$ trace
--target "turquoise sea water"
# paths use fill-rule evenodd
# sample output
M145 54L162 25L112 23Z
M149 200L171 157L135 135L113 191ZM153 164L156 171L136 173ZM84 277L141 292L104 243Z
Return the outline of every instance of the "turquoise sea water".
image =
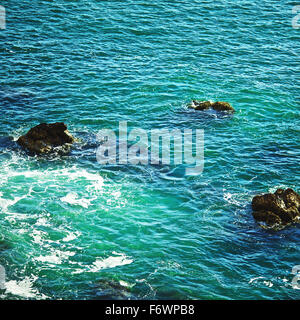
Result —
M299 192L299 71L300 31L292 28L292 7L297 3L277 0L195 1L95 1L9 1L1 1L7 12L6 30L0 30L0 264L6 268L6 290L0 290L1 299L99 299L103 298L158 299L300 299L300 291L292 287L292 267L300 264L299 225L277 232L262 230L252 218L250 205L253 195L274 190L278 187L292 187ZM99 165L96 160L96 134L102 127L117 130L120 120L127 121L130 128L205 129L205 167L202 175L189 177L182 174L181 170L167 166ZM37 159L28 155L15 144L16 138L38 123L65 121L71 133L81 140L68 156ZM191 111L185 106L191 99L228 101L236 108L234 117Z

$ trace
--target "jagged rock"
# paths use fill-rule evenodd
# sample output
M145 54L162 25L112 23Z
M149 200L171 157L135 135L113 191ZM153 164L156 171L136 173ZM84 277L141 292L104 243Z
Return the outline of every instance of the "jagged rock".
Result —
M292 189L289 188L285 190L283 189L279 189L273 194L271 193L255 196L252 200L253 217L258 221L263 222L268 226L272 227L281 228L294 222L300 219L300 195Z
M203 111L204 110L213 109L217 111L221 111L232 112L236 111L234 109L229 103L225 102L217 101L218 102L205 101L201 101L193 100L189 107L194 109Z
M69 146L74 142L74 138L67 130L67 126L63 123L55 123L49 124L43 123L38 125L32 128L24 135L20 137L17 141L18 144L32 153L37 154L44 154L53 151L55 147L62 146Z

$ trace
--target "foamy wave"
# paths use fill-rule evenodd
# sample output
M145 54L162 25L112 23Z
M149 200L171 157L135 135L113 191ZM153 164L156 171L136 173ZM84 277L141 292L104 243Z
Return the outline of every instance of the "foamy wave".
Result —
M50 169L44 171L36 169L30 170L21 170L19 165L17 170L14 162L14 166L5 163L5 164L0 170L0 187L6 190L15 178L17 180L11 193L9 199L0 192L0 213L11 214L9 208L19 202L20 200L30 198L35 199L36 196L40 196L40 194L47 193L49 188L56 188L59 195L60 192L60 200L67 203L87 208L92 204L90 203L99 197L99 193L102 189L104 184L103 178L97 173L91 173L84 169L74 166L69 168L57 169L54 170ZM82 186L81 191L85 194L91 195L88 197L83 197L71 189L76 188L79 183ZM47 222L45 219L40 221L41 225L45 225ZM15 218L24 218L21 215ZM65 190L70 191L67 194Z
M80 206L84 208L88 208L90 205L92 200L87 199L83 198L82 199L78 199L78 195L75 193L69 193L64 197L63 197L60 199L61 201L72 205L76 205Z
M51 264L61 264L64 260L68 260L70 256L74 256L75 254L75 252L67 251L63 251L57 250L52 253L52 254L45 256L40 256L34 259L37 261L45 263L45 262Z
M0 206L5 213L9 212L8 211L8 207L12 206L21 200L27 196L25 195L20 197L16 197L13 199L8 199L2 198L4 193L0 192Z
M93 272L97 272L103 269L107 269L125 265L130 264L134 261L133 260L129 258L124 254L122 253L118 253L114 252L112 253L116 256L111 256L105 259L100 259L96 260L93 264L93 267L88 271Z
M249 282L249 284L252 284L261 283L266 286L271 288L271 286L272 288L274 284L271 281L267 280L263 280L266 278L262 277L254 277L256 278L252 278Z
M86 188L90 190L100 191L104 184L104 180L99 174L95 173L91 173L86 170L75 166L69 168L41 171L43 170L24 170L20 171L12 169L7 163L2 169L0 173L1 180L2 184L6 182L8 178L11 179L17 177L21 177L30 178L36 181L39 184L47 183L48 186L49 181L54 181L58 178L64 178L65 181L69 181L71 182L75 181L84 180L91 182ZM34 183L34 181L29 182Z
M5 285L6 294L10 294L22 297L22 298L26 298L28 299L33 298L38 299L36 298L45 299L48 297L40 293L37 289L33 287L34 282L38 279L34 276L30 277L26 277L22 280L21 281L11 280L6 282Z
M63 242L69 242L76 239L77 238L81 235L81 233L77 231L75 232L69 232L67 236L62 239Z

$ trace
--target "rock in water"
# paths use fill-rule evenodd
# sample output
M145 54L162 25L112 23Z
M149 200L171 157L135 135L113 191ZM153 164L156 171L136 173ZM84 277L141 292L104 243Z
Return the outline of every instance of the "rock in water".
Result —
M201 101L193 100L189 107L194 109L203 111L204 110L213 109L217 111L221 111L230 112L232 113L236 111L234 109L229 103L225 102L217 101L218 102L205 101Z
M55 147L63 146L67 146L73 143L75 139L73 137L67 130L67 126L63 123L55 123L49 124L43 123L38 125L32 128L24 135L20 137L17 141L18 144L32 153L37 154L44 154L53 151Z
M193 100L190 106L190 108L192 108L196 110L206 110L211 108L213 103L209 101L199 101Z
M212 108L217 111L224 111L233 112L235 111L233 107L228 103L227 102L223 102L217 101L212 104Z
M262 195L255 196L252 201L253 216L257 221L264 222L267 226L277 228L282 228L300 219L300 195L292 189L289 188L285 190L283 189L278 189L274 194L270 193Z
M97 296L101 298L101 299L118 300L125 300L132 299L133 295L131 293L130 288L126 286L121 284L121 283L114 280L99 280L96 285L97 291Z

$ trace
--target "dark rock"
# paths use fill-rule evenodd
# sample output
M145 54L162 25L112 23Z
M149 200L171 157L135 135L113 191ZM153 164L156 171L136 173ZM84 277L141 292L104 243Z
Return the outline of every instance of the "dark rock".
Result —
M44 154L53 151L55 147L64 146L68 146L75 141L74 137L67 131L67 126L63 123L55 123L49 124L43 123L38 125L31 129L24 135L20 137L17 141L18 144L32 153L37 154Z
M189 108L192 108L196 110L202 110L200 111L211 109L213 109L217 111L234 112L235 111L234 109L229 103L225 102L217 101L218 102L205 101L201 101L193 100L191 104L189 104Z
M106 280L102 279L104 280L99 280L96 284L97 291L97 295L100 299L119 300L125 300L132 299L133 297L129 287L127 287L124 285L120 284L120 282L113 280Z
M218 101L219 102L216 102L212 104L212 108L217 111L224 111L233 112L235 111L233 107L230 104L226 102L222 102Z
M212 102L208 101L204 101L200 102L200 101L193 100L190 106L189 107L194 109L197 110L206 110L211 108L212 106Z
M262 195L255 196L252 200L253 217L258 221L266 223L270 227L277 227L281 228L296 221L300 219L300 195L292 189L289 188L285 190L279 188L274 194L270 193Z

